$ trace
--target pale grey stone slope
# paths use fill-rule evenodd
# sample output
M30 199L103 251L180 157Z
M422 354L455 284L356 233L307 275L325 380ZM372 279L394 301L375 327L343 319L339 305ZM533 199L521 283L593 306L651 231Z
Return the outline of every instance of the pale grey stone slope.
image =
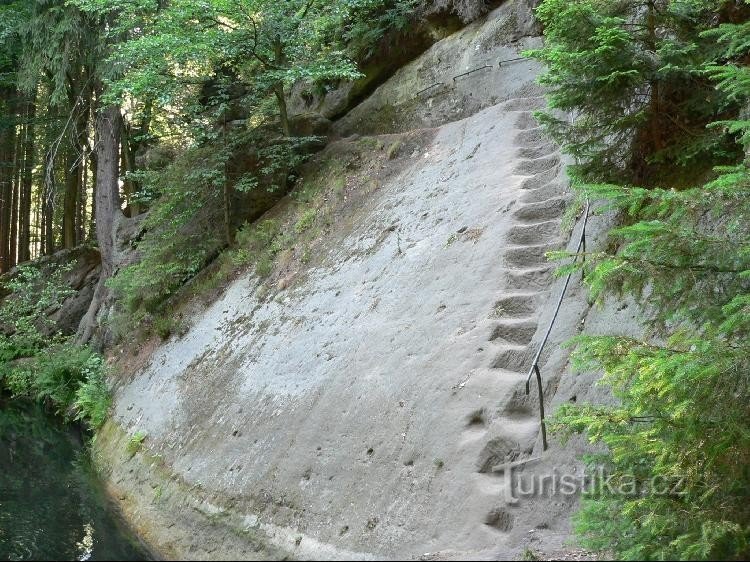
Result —
M534 62L496 65L521 47L503 44L499 24L513 6L505 5L474 25L441 42L386 83L339 125L344 131L396 91L403 100L405 83L415 92L436 77L452 82L452 76L483 64L494 66L465 77L454 89L419 101L420 111L411 114L411 127L435 127L431 140L359 209L355 226L347 236L331 243L326 258L305 274L303 281L270 298L258 290L262 282L251 272L234 283L219 301L203 312L186 335L158 348L147 367L116 388L114 418L127 434L144 431L153 463L121 460L113 450L100 450L118 495L129 498L126 514L162 552L192 558L291 556L297 558L480 558L516 557L525 547L547 552L563 547L575 498L529 498L512 507L504 504L504 476L491 470L496 464L542 455L534 470L581 469L575 458L582 445L577 442L541 453L536 395L524 395L525 375L560 287L544 254L569 243L559 224L569 197L560 152L542 133L530 113L545 103L533 81L540 69ZM597 397L588 379L566 374L567 353L559 344L578 331L589 307L576 279L542 362L548 403ZM616 305L594 314L600 323L634 321L628 310ZM591 246L607 222L595 218L591 223ZM148 490L166 490L165 501L153 501ZM418 78L432 60L436 65L427 81ZM251 535L257 548L244 549L241 542ZM183 491L171 493L177 481Z

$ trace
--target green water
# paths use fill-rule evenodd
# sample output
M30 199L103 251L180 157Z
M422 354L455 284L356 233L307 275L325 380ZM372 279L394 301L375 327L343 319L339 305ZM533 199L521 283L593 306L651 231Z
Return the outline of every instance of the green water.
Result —
M109 503L91 467L79 432L74 428L65 427L36 406L5 402L0 398L0 560L147 560L152 558L125 527Z

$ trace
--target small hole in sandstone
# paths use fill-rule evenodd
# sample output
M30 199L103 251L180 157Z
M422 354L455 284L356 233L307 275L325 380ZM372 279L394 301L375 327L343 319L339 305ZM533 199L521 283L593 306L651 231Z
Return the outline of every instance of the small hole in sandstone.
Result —
M575 403L577 400L577 395L573 395L569 400L570 402Z
M234 437L238 437L240 435L240 431L238 430L234 430L232 433L232 434Z
M349 531L349 527L350 526L346 525L342 527L340 531L340 535L343 535Z
M486 412L484 408L481 408L469 414L468 419L468 426L480 425L484 425L486 420Z
M505 510L501 508L495 508L485 517L485 524L504 532L507 532L511 530L513 526L513 520L510 514Z
M412 459L410 459L404 462L404 466L408 466L407 467L415 465L414 464L414 460Z
M374 453L374 449L373 448L369 448L367 451L368 456L369 455L372 455Z

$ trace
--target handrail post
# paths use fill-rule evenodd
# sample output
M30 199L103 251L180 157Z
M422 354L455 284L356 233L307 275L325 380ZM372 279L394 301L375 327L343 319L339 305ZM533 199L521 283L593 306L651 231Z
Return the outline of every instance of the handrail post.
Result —
M585 272L586 250L586 239L585 226L584 224L582 235L582 255L581 253L582 263L581 272L582 276L582 280L585 279L586 274Z
M543 447L543 451L546 451L548 447L546 430L545 419L544 401L543 394L541 374L539 368L537 364L534 364L534 370L535 370L538 387L538 393L540 412L540 420L542 439Z

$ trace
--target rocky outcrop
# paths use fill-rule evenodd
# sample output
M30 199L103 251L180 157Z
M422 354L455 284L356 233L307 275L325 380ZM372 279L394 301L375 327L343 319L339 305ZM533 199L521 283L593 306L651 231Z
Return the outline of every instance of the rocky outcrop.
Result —
M353 134L383 134L437 126L441 124L466 118L486 108L511 98L540 95L541 90L533 81L541 71L540 63L521 57L523 51L540 45L541 39L521 33L518 28L519 14L527 4L507 2L484 18L469 25L444 40L437 43L419 58L399 69L389 81L381 86L362 103L336 122L335 131L342 136Z
M77 258L73 258L75 266L65 274L64 279L76 293L65 300L59 310L50 317L64 335L73 335L76 331L80 322L86 311L93 297L94 291L101 272L101 258L99 253L96 249L85 247L72 251L78 253ZM60 257L64 263L71 263L71 257Z
M50 256L46 256L24 265L28 265L40 269L44 274L65 265L69 267L63 275L62 280L75 292L66 299L59 308L49 309L47 318L52 322L40 324L40 328L45 335L50 335L59 332L67 336L74 334L90 303L101 272L101 258L97 250L87 246L83 246L73 249L60 251ZM18 272L17 268L0 277L0 298L6 298L11 294L4 289L5 281L14 277Z
M332 167L338 175L304 178L326 187L325 198L341 198L338 214L316 234L318 251L281 283L270 284L253 270L239 277L218 301L200 313L185 336L172 338L116 383L113 416L96 442L97 460L127 517L160 554L174 558L425 559L504 559L521 555L527 547L552 553L566 544L577 496L539 495L508 503L508 483L498 465L528 462L527 474L582 470L577 458L585 443L541 449L538 399L524 391L527 371L549 325L562 284L545 258L546 251L576 246L560 223L570 198L562 155L532 118L544 101L534 79L542 69L533 61L505 62L540 39L519 36L519 8L529 4L510 2L430 48L332 126L341 137L313 159L320 169ZM583 322L634 322L633 309L618 306L590 312L585 289L576 278L540 361L547 405L586 396L595 374L576 378L570 372L564 341L579 332ZM353 187L356 162L340 158L347 146L356 145L384 156L359 173L360 187ZM596 217L590 220L589 248L601 243L610 218ZM130 434L145 432L144 448L133 455L126 450ZM283 201L273 218L283 217ZM294 248L279 257L289 261Z

